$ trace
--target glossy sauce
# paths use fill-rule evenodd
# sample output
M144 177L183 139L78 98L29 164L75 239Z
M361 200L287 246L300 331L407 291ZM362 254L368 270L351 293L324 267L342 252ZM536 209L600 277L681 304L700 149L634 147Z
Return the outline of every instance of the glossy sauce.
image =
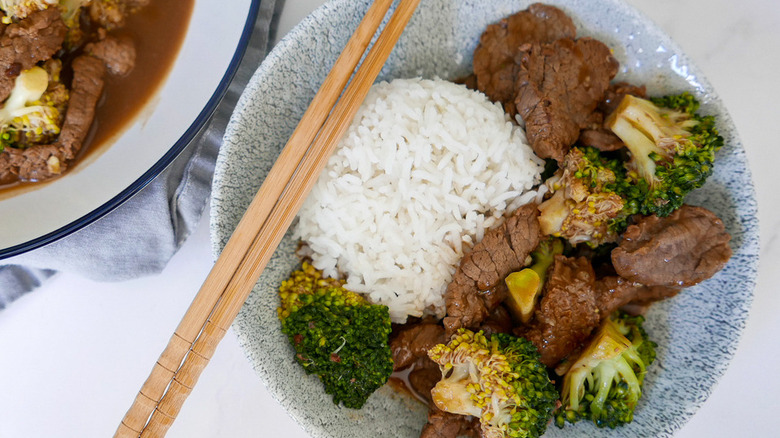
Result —
M110 33L119 37L128 37L134 41L136 50L136 60L134 69L125 78L106 74L104 92L96 112L94 134L85 147L87 153L93 152L117 134L129 126L157 90L167 76L185 37L193 7L194 0L153 0L140 11L128 17L125 28Z
M426 398L415 390L413 385L409 382L409 373L413 370L415 365L413 363L411 366L399 371L393 371L387 382L390 387L397 392L403 394L416 400L427 406L428 402Z
M125 27L108 33L121 38L130 38L134 43L136 51L135 67L127 76L118 77L107 73L104 78L105 83L103 93L98 103L92 126L75 162L68 169L79 168L79 162L91 156L95 156L108 148L118 136L134 122L156 93L165 80L172 67L186 35L195 0L151 0L149 4L134 14L127 17ZM56 182L57 177L41 182L19 182L0 187L0 200L32 190L49 183Z

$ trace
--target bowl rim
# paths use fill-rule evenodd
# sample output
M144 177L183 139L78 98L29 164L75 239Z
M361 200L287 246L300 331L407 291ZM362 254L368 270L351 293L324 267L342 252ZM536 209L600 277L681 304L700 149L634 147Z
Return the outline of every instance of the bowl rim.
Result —
M52 243L78 231L108 214L121 205L152 182L159 174L173 162L207 124L227 92L247 49L259 12L261 0L250 0L247 17L236 49L226 70L214 92L194 120L179 138L153 166L127 187L108 201L81 217L60 228L38 237L16 245L0 249L0 260L22 254Z

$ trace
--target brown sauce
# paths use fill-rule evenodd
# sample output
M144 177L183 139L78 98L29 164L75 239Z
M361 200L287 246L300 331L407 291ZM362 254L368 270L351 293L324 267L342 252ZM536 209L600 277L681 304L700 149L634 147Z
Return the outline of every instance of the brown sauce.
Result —
M125 27L109 32L109 34L132 39L136 50L136 57L134 69L125 76L119 77L108 74L104 77L105 82L103 94L98 104L91 130L80 151L76 163L70 165L69 170L79 167L79 161L92 158L106 150L125 129L129 128L159 89L170 71L186 35L195 0L152 0L149 4L139 11L127 17ZM0 187L0 199L18 195L40 187L41 185L56 181L58 177L41 182L18 182Z
M426 398L416 390L409 380L409 374L415 366L413 365L405 369L393 372L389 378L387 383L393 390L425 405L428 406L428 402Z
M126 77L106 76L104 92L96 113L94 134L83 150L87 153L94 152L130 125L158 89L168 74L185 37L195 0L153 0L140 11L128 17L126 27L110 33L117 36L128 37L134 41L137 55L134 69Z

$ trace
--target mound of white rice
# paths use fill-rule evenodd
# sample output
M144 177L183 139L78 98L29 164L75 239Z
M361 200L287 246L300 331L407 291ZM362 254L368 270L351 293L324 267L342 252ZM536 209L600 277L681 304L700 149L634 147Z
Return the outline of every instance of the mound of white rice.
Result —
M483 94L443 80L398 79L374 85L299 213L293 235L309 244L314 266L331 276L346 276L348 289L366 294L371 302L388 305L393 322L404 322L408 315L444 314L443 294L465 250L481 239L485 230L501 222L502 215L536 198L537 192L529 190L538 183L544 164L528 147L523 130L511 122L499 105L491 103Z

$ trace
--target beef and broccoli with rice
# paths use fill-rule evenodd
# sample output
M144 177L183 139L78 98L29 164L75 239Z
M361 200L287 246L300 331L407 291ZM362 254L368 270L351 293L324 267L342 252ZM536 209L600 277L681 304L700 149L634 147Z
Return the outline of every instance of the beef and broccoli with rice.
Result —
M399 79L375 84L305 203L294 226L303 268L282 285L279 315L297 361L310 373L318 376L335 403L359 409L374 390L396 376L429 411L427 424L421 424L421 437L539 437L548 427L588 421L599 427L615 428L632 422L646 373L656 360L655 344L645 331L643 315L648 308L716 275L731 258L730 238L721 219L704 207L686 204L686 195L703 185L714 169L715 154L723 144L713 117L702 113L692 93L649 97L643 85L614 81L619 65L610 48L594 38L578 37L572 19L557 7L537 4L487 26L473 55L473 75L453 82L439 79Z

